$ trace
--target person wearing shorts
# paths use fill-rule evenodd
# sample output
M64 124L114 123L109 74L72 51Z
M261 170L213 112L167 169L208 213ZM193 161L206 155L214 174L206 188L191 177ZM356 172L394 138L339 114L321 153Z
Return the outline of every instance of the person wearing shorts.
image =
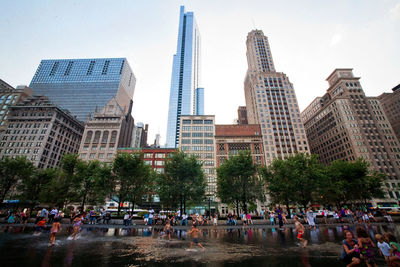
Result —
M192 225L192 227L191 231L188 232L188 234L192 235L193 240L192 241L190 245L190 249L192 249L194 244L195 244L201 248L203 252L205 250L201 243L199 243L198 237L199 231L196 226L197 225Z
M295 231L297 231L297 238L301 243L303 248L307 246L308 241L303 238L304 232L304 227L299 221L297 216L295 216L293 217L295 224Z

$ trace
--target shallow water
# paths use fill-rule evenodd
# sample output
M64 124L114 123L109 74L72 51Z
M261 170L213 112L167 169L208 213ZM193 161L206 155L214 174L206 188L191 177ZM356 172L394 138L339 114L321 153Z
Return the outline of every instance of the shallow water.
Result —
M119 229L83 228L78 240L68 240L70 229L64 229L58 234L55 246L48 246L49 231L43 231L40 236L34 236L32 228L23 229L17 226L10 230L3 227L0 237L0 266L7 266L244 266L325 266L345 266L340 260L344 227L321 227L311 231L306 231L305 237L309 242L306 249L300 248L292 228L287 228L283 230L259 227L243 229L201 229L199 240L205 247L205 253L198 247L193 251L186 251L190 246L190 238L185 230L175 230L171 241L160 238L161 233L159 229L146 228L142 229ZM371 236L388 231L393 232L398 238L400 229L398 225L374 226L367 228ZM384 266L383 258L377 257L378 264ZM354 231L354 227L349 228Z

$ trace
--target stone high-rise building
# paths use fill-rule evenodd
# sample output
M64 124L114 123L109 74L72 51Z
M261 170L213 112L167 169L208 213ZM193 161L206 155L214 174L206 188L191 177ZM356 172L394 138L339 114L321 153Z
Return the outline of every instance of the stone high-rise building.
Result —
M84 160L97 160L108 163L112 162L117 153L117 148L122 147L128 147L131 145L132 137L132 133L134 126L134 121L131 115L132 101L128 112L126 113L118 103L115 97L112 97L104 107L99 111L95 113L93 117L86 122L82 140L79 151L80 158Z
M239 106L238 109L238 124L242 125L244 124L248 124L247 113L247 111L246 106Z
M216 179L214 142L215 126L215 115L181 115L181 123L182 127L180 132L179 147L184 153L190 154L196 156L203 164L202 168L203 168L206 178L207 184L206 195L213 197L213 202L216 195Z
M399 186L400 172L400 148L398 140L380 102L377 97L366 97L359 81L360 77L354 77L352 69L336 69L327 79L329 86L326 95L316 98L302 113L302 118L306 130L311 152L319 155L321 162L328 164L335 160L355 161L359 158L363 158L369 162L372 168L387 175L385 183L385 190L389 199L375 201L390 201L397 203L396 199L400 198Z
M54 168L60 166L60 161L64 154L78 153L84 127L81 122L74 117L67 111L61 109L52 103L47 97L41 96L32 96L9 107L9 113L7 129L0 134L0 157L17 157L25 156L34 163L34 165L40 168Z
M309 152L307 140L300 114L296 96L293 86L286 75L280 71L276 73L268 40L261 30L252 30L247 37L247 53L248 68L244 85L248 124L260 124L264 147L264 156L266 164L271 163L274 158L281 158L301 152Z
M398 85L392 89L394 93L383 93L382 95L378 96L378 98L382 105L384 109L385 113L393 128L398 139L399 141L400 139L400 84Z
M7 128L8 117L9 111L8 107L17 103L29 97L33 94L32 90L28 87L24 86L17 86L16 89L4 81L0 79L0 133Z

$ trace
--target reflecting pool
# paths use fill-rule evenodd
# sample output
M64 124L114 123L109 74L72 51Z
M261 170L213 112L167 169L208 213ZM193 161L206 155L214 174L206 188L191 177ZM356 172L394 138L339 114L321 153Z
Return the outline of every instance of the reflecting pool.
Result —
M32 228L13 227L11 230L2 225L0 236L0 266L7 266L174 266L268 266L344 266L340 259L342 248L341 242L344 237L343 232L347 226L327 227L322 226L314 230L306 231L305 237L309 242L307 248L300 248L292 227L281 230L274 228L255 227L227 229L200 228L199 242L205 246L204 253L198 247L188 252L191 240L185 229L175 229L171 241L161 237L161 229L157 228L131 228L133 229L84 227L76 240L70 240L70 228L64 227L57 237L56 245L48 246L49 231L44 231L38 236L34 236ZM367 227L372 239L375 233L393 232L399 238L399 225L374 225ZM378 257L378 265L384 266L384 260ZM350 225L349 230L355 231L355 227Z

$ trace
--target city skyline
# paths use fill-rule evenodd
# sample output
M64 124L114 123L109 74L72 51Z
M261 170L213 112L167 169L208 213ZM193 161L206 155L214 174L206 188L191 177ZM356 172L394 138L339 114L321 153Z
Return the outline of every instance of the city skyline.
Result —
M361 76L364 89L367 95L376 96L391 89L399 83L395 72L400 68L398 47L400 43L400 5L399 1L339 1L332 4L325 4L315 1L304 3L291 2L283 3L256 1L249 5L236 1L214 3L201 1L150 1L145 3L133 2L122 2L118 5L101 2L95 6L87 2L76 4L44 2L40 3L5 1L2 6L8 11L0 20L0 28L7 37L1 45L0 54L2 79L15 87L20 84L29 84L40 60L44 58L76 58L127 57L137 78L133 109L133 115L136 121L142 121L150 124L150 141L157 132L161 133L161 144L165 144L166 118L171 72L171 56L175 51L179 6L184 5L196 14L197 20L201 21L203 62L202 86L206 87L205 102L205 114L216 114L216 123L232 123L238 106L244 104L243 85L246 69L245 40L248 32L255 28L260 29L269 37L276 62L276 69L285 71L294 84L301 112L316 97L328 89L324 81L326 74L335 68L347 67L356 69L355 75ZM219 99L228 94L231 99L221 104ZM162 112L146 112L150 105ZM379 56L374 56L373 51L379 51Z

